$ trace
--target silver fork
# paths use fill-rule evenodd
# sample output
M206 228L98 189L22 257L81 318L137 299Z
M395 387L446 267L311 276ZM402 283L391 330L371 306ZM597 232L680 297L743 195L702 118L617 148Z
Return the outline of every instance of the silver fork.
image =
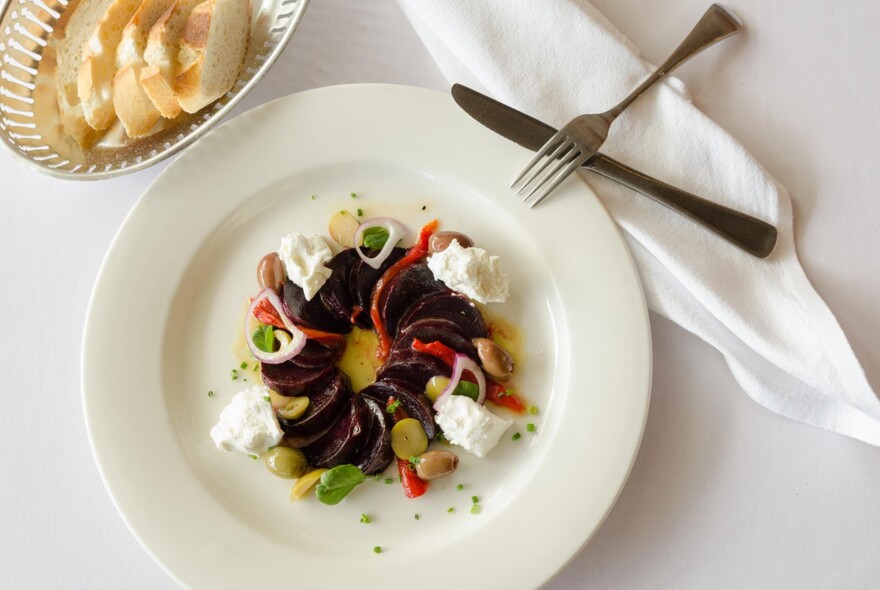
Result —
M742 20L719 4L712 4L686 38L660 67L618 105L605 113L581 115L573 119L556 133L533 157L511 184L511 189L519 185L517 192L527 204L534 195L530 207L537 205L575 170L592 157L599 149L606 138L611 124L629 105L663 79L674 69L704 49L725 38L734 34L742 28Z

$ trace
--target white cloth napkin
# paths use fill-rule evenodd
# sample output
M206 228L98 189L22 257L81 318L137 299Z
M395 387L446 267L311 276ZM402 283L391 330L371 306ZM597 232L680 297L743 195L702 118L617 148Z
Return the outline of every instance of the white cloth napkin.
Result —
M584 175L623 231L641 276L649 308L697 335L722 352L736 380L755 401L780 414L880 446L880 405L834 316L809 283L797 259L792 232L792 214L789 194L733 138L696 108L679 80L671 79L635 103L618 119L601 151L669 183L773 223L779 229L779 246L767 261L755 259L663 207L595 175ZM654 67L640 59L638 50L601 14L585 0L482 0L478 2L398 0L448 81L464 83L557 127L579 114L605 111L627 95Z

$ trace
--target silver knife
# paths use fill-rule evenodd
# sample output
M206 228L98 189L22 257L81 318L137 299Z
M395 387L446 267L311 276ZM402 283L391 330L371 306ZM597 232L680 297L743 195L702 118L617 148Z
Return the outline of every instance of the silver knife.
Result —
M761 220L697 196L653 178L602 154L598 153L582 166L653 199L694 221L747 252L761 259L768 257L773 250L777 240L777 231L775 227ZM454 101L470 116L493 131L532 151L540 149L556 132L554 128L544 123L461 84L453 84L451 91Z

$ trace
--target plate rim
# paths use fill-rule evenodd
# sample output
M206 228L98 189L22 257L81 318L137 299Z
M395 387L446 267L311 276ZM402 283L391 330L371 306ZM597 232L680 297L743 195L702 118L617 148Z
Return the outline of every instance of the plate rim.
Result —
M110 260L121 237L142 208L143 204L154 189L164 178L186 164L189 151L198 148L202 142L196 142L190 146L167 168L153 180L139 197L126 216L113 238L98 271L89 301L84 326L81 352L81 390L84 417L90 448L103 483L115 508L129 529L144 549L165 572L180 585L187 586L186 581L165 563L159 557L134 527L119 501L99 456L100 452L96 444L87 391L87 356L91 351L90 337L96 313L95 300L101 284L105 279ZM653 369L653 357L650 321L644 293L634 259L618 227L601 201L593 194L606 221L614 231L618 244L629 263L627 270L630 278L634 279L634 287L639 297L641 314L638 320L646 355L644 359L643 391L636 433L626 469L611 499L598 522L578 547L574 548L566 561L544 576L541 584L546 584L564 570L593 538L615 505L633 469L644 434L650 404ZM209 133L207 137L217 136L237 129L265 110L277 108L287 101L326 92L339 93L352 93L390 90L408 92L415 96L418 92L446 96L451 106L452 98L442 92L405 85L364 83L360 84L344 84L311 89L291 94L258 106L237 117L224 122ZM584 182L586 191L593 193Z

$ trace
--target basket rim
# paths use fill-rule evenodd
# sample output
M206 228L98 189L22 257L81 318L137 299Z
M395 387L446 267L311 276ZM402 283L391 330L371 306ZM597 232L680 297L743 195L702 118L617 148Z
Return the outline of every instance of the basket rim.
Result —
M89 172L74 172L64 171L43 165L22 154L6 141L0 141L1 145L18 161L25 164L28 168L53 177L66 180L87 181L102 180L126 175L146 169L176 154L198 140L222 120L252 89L267 73L287 46L300 23L311 0L296 0L295 12L281 37L251 78L229 101L207 119L198 124L197 128L186 135L183 140L177 142L169 147L124 168ZM0 22L4 18L14 0L0 0Z

